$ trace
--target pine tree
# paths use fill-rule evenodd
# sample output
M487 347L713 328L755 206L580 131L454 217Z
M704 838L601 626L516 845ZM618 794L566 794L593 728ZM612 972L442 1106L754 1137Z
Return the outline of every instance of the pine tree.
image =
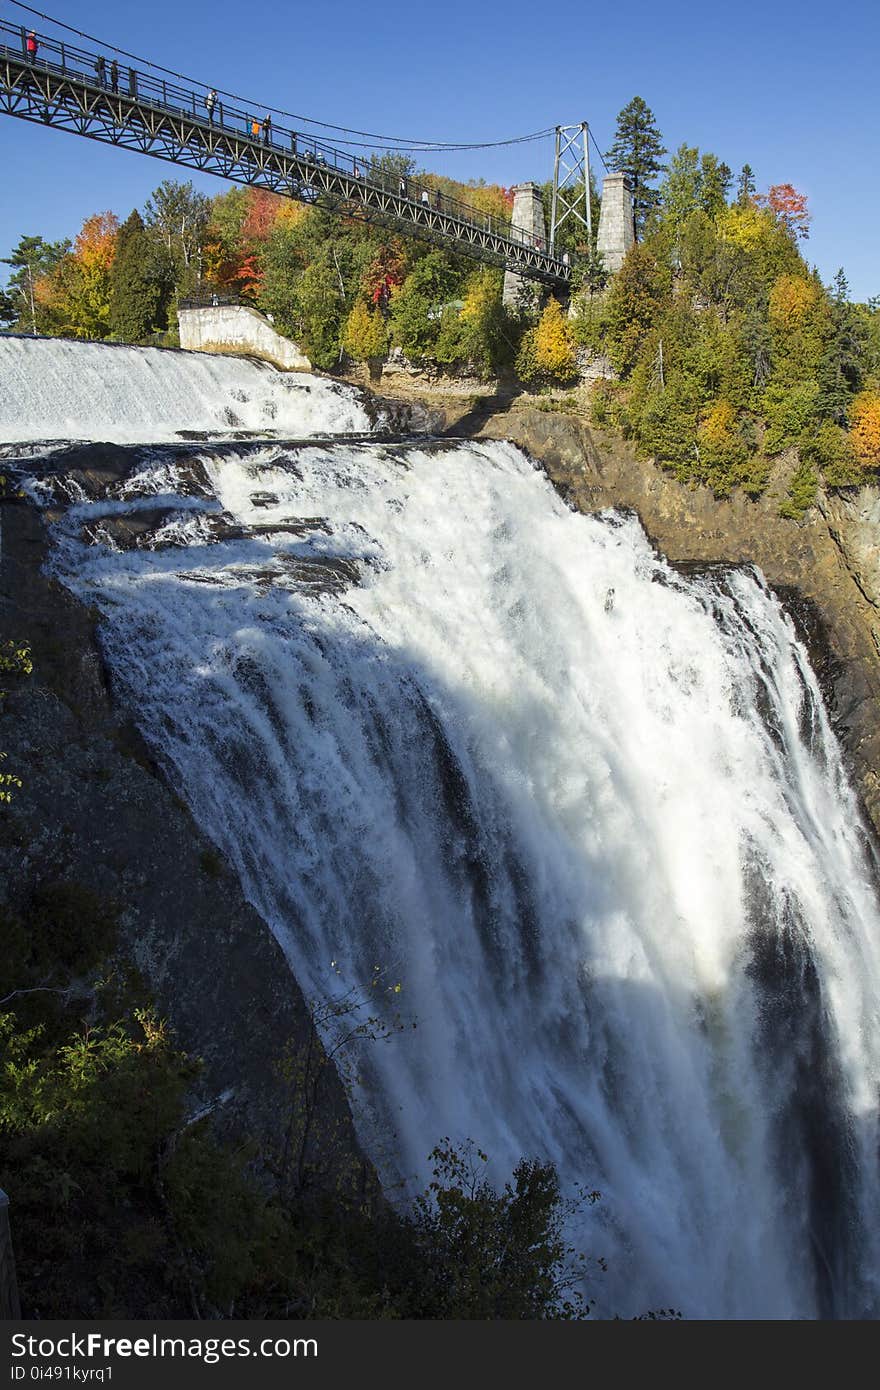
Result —
M139 212L135 209L119 230L114 261L111 273L111 291L109 325L112 336L121 341L138 342L148 337L155 327L161 298L161 285L152 265L152 241L146 232Z
M714 216L726 206L733 175L729 166L712 153L707 153L702 156L700 168L700 205L709 216Z
M70 249L70 242L46 243L41 236L23 236L9 258L0 258L0 263L11 266L13 270L4 296L3 317L7 322L16 322L19 329L36 334L39 330L46 331L46 325L41 322L41 306L35 293L37 282L57 266Z
M753 202L756 191L756 184L753 170L749 164L745 164L741 170L737 185L737 201L740 206L748 206Z
M636 239L641 237L649 213L659 204L659 192L650 185L659 173L663 171L662 157L666 152L653 113L641 97L637 96L618 114L615 139L607 156L609 166L625 174L633 199Z
M863 365L866 347L866 333L861 316L849 300L849 287L842 267L835 276L830 298L831 304L831 332L818 368L817 378L819 383L818 414L823 418L842 426L846 423L848 410L853 398L861 389L863 382Z

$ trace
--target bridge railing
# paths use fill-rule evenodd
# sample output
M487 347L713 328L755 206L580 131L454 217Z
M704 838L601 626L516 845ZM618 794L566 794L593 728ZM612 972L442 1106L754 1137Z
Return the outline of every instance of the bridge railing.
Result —
M326 166L393 195L405 203L429 208L508 241L553 256L542 239L512 225L509 220L481 210L412 176L395 174L377 168L374 160L339 149L315 136L277 124L254 110L246 110L199 81L185 86L157 73L132 66L114 54L85 49L64 40L1 20L0 25L0 52L11 53L34 69L69 76L111 96L122 95L159 110L186 116L189 121L249 141L259 148L272 148L288 152L318 167Z

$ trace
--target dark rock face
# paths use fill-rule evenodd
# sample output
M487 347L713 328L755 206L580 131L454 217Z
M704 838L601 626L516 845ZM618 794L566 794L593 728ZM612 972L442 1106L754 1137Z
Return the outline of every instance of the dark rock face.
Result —
M481 437L509 439L536 457L569 505L583 511L627 508L636 512L656 547L674 564L701 563L755 564L784 600L819 674L833 723L848 754L855 781L870 820L880 834L880 723L877 704L880 688L880 498L872 487L824 499L801 523L778 516L779 493L772 486L758 502L740 494L718 500L709 489L684 486L652 462L636 458L620 440L570 417L533 410L513 410L495 414L478 430Z
M3 634L30 641L35 673L11 687L0 718L0 746L24 784L0 818L0 899L16 905L44 881L72 881L90 889L120 908L120 952L140 969L182 1047L205 1060L192 1106L214 1105L220 1131L251 1135L265 1151L281 1148L293 1097L280 1068L304 1048L310 1031L306 1007L288 964L265 922L243 898L238 882L161 776L138 732L114 710L90 611L39 571L46 554L43 524L35 508L3 504L0 621ZM316 1160L332 1168L360 1163L346 1100L335 1074L328 1066L321 1106L326 1120L316 1125ZM322 1135L333 1133L327 1151L321 1153Z

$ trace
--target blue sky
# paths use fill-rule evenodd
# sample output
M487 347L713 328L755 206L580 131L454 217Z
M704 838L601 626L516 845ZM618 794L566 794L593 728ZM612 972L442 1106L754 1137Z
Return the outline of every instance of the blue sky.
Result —
M636 93L651 105L670 152L684 141L715 152L736 170L748 160L761 187L788 181L808 194L814 221L805 253L827 282L843 264L856 299L880 293L880 7L875 0L855 0L838 11L812 0L746 0L722 7L671 0L594 7L581 0L556 0L552 7L515 0L448 0L436 5L387 0L378 6L341 0L331 6L284 6L259 0L151 0L132 7L113 0L36 0L36 6L74 26L214 85L337 124L430 140L492 140L588 118L603 150L611 143L617 111ZM0 214L0 257L25 233L53 239L75 235L84 217L109 207L123 219L163 178L179 176L169 164L0 116L0 157L4 194ZM425 165L459 177L511 183L552 173L552 148L550 142L426 159ZM0 0L0 14L7 20L48 27L7 1ZM195 178L206 193L223 189L222 180Z

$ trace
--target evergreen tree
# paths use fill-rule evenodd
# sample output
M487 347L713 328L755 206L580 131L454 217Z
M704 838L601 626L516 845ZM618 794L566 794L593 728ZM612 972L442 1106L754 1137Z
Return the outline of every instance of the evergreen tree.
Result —
M109 324L111 335L118 340L137 343L148 337L156 325L161 294L161 285L152 265L152 241L146 232L139 212L135 209L119 231L115 257L111 274L111 291Z
M737 201L740 206L747 206L753 202L756 191L756 184L753 171L750 165L746 163L742 168L737 183Z
M702 156L700 168L700 205L707 214L714 216L725 207L733 177L730 167L713 154L707 153Z
M831 333L818 368L819 395L817 406L819 417L839 425L846 425L848 410L853 398L861 389L863 382L863 364L865 356L866 334L861 317L849 299L849 287L842 267L836 274L830 297L831 315Z
M650 186L658 174L663 171L662 157L666 152L653 113L641 97L637 96L618 114L615 139L607 156L610 167L624 173L633 198L636 239L641 237L648 215L659 203L659 192Z
M70 242L46 243L41 236L23 236L9 258L2 258L2 263L13 267L5 297L4 318L24 330L36 333L47 326L41 322L41 307L35 292L36 284L40 278L49 274L59 263L70 249Z

